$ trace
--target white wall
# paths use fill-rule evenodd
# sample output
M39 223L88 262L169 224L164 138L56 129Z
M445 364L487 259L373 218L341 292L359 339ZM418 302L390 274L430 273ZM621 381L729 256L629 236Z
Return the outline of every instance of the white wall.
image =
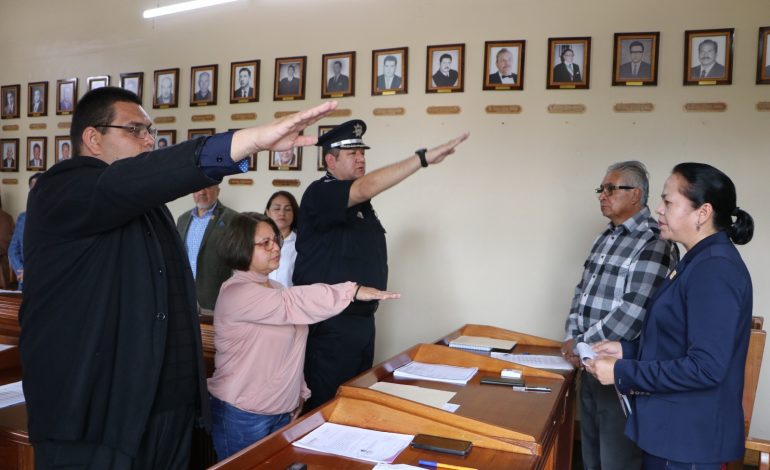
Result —
M258 112L260 124L277 112L320 103L321 54L357 50L356 97L340 99L340 105L367 121L368 165L372 169L407 156L418 147L435 145L469 128L472 138L445 163L425 170L374 200L376 208L388 232L391 288L403 293L402 300L383 305L378 313L377 359L383 359L417 342L433 340L464 323L485 323L560 339L570 298L590 243L605 224L593 192L610 162L639 158L649 166L653 196L658 194L671 167L680 161L702 161L716 165L733 178L739 191L739 204L754 216L757 229L754 241L740 249L754 278L756 314L768 317L770 269L768 214L770 160L765 146L770 113L755 112L756 101L770 100L770 86L754 85L758 27L770 25L770 4L763 0L732 1L696 0L635 2L615 0L572 2L552 0L446 1L252 0L154 21L141 20L140 9L157 6L155 2L6 0L0 8L0 84L21 84L24 103L27 82L49 80L53 91L57 79L77 76L82 82L90 75L110 74L115 84L121 72L145 71L145 106L153 116L176 116L174 127L183 138L189 129L211 125L191 122L192 114L214 112L218 131L244 125L230 120L232 112ZM735 27L735 62L732 86L682 87L684 30ZM660 71L658 87L610 87L613 32L661 31ZM545 90L547 37L592 36L591 89L585 90ZM518 92L481 91L484 40L526 39L525 90ZM292 190L298 196L320 173L315 170L315 149L306 149L302 172L267 172L267 155L260 156L252 187L223 185L222 200L236 210L263 209L274 178L299 178L303 186ZM466 92L448 95L424 94L426 45L466 43ZM409 95L370 97L371 49L409 46ZM307 99L303 102L272 102L272 81L275 57L308 55ZM229 105L228 88L230 61L262 59L260 103ZM187 106L190 67L214 63L220 67L218 106L201 110ZM180 109L151 111L152 70L181 67ZM19 137L24 147L27 135L47 135L51 150L58 123L68 121L50 114L48 118L16 119L22 130L2 133L2 137ZM752 434L770 437L770 409L763 405L770 394L767 370L761 376ZM16 215L25 205L27 172L19 172L20 185L2 187L3 206ZM720 101L729 105L726 113L684 113L685 102ZM616 114L611 109L616 102L652 102L656 109L650 114ZM547 104L576 102L588 106L584 115L548 115ZM483 109L490 104L520 104L521 115L487 115ZM428 116L424 108L433 105L460 105L463 113L455 116ZM373 117L374 107L404 106L404 117ZM169 204L176 216L191 206L190 197ZM43 133L28 130L32 121L49 125ZM327 119L321 124L336 124L343 119Z

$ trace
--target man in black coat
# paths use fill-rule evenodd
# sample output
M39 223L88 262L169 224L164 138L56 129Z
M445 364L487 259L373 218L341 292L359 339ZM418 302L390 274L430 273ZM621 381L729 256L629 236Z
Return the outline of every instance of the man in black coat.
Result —
M75 157L57 164L41 177L29 197L24 241L25 287L20 313L23 386L27 404L29 437L35 449L36 468L187 469L189 462L191 431L195 421L207 425L209 417L193 279L183 246L165 202L219 182L226 175L244 171L245 157L258 150L280 150L313 143L315 138L297 135L302 129L336 107L335 101L260 127L193 140L152 152L156 131L136 94L119 88L105 87L88 92L76 106L70 129Z

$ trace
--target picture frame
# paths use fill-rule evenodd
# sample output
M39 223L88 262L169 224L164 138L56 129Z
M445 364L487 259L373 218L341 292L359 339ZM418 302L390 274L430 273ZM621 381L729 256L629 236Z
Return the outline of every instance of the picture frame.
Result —
M87 77L86 81L87 85L87 92L98 88L105 87L110 85L110 75L101 75L95 76Z
M28 108L27 117L36 117L47 116L48 94L48 81L43 81L37 82L28 83Z
M269 170L288 171L300 171L302 167L302 155L303 147L299 146L286 151L279 152L271 151L269 153Z
M723 29L689 30L685 31L684 71L683 84L687 86L714 85L730 85L732 81L733 48L734 28L725 28Z
M159 109L174 108L178 107L179 76L180 72L180 68L171 68L169 69L155 70L153 80L153 109Z
M305 88L306 68L307 56L297 56L298 57L275 58L275 64L274 87L274 101L305 100Z
M496 90L500 91L523 90L524 80L524 65L526 40L501 40L499 41L485 41L485 48L483 78L483 90Z
M71 138L68 134L63 136L55 136L55 162L57 163L62 161L72 159L72 149Z
M560 37L558 38L548 38L547 78L546 89L588 89L590 84L590 59L591 37Z
M133 72L129 73L120 73L120 87L133 92L139 97L140 101L143 99L143 84L144 72Z
M230 66L230 103L246 103L259 101L260 65L260 60L253 60L237 62L232 62Z
M19 138L8 138L6 139L0 139L0 171L5 172L14 172L18 171L19 151Z
M212 65L195 66L191 67L190 82L190 106L201 106L216 105L217 101L218 67L217 63Z
M190 140L201 137L211 136L215 135L216 132L214 128L202 128L198 129L188 129L187 140Z
M154 148L157 149L167 147L176 144L176 130L159 130L158 134L156 139Z
M321 98L337 98L342 97L355 96L355 67L356 51L345 52L326 54L322 54L322 87Z
M660 32L639 32L635 33L614 33L612 86L657 86L658 80L658 69Z
M322 146L317 146L317 171L326 171L326 167L324 159L324 152ZM318 125L318 136L319 138L327 132L336 127L338 125Z
M247 156L248 164L248 171L257 171L257 165L258 153L260 152L255 152ZM228 130L231 131L236 131L241 129L239 128L232 128Z
M56 115L71 115L74 111L77 102L78 92L78 78L70 78L68 79L61 79L57 80L56 100Z
M26 167L27 171L45 171L47 167L46 163L47 149L47 137L27 137L27 163Z
M426 93L441 93L464 92L464 62L465 44L448 44L446 45L433 45L427 46L426 88Z
M382 49L372 51L372 77L371 92L372 96L378 95L382 96L408 93L408 47L400 47L396 48Z
M757 54L757 69L756 84L770 84L770 49L768 46L768 42L770 34L770 26L759 28L759 34Z
M0 98L2 99L2 103L0 106L0 119L15 119L20 117L19 102L20 92L21 88L19 84L14 85L9 85L0 87Z

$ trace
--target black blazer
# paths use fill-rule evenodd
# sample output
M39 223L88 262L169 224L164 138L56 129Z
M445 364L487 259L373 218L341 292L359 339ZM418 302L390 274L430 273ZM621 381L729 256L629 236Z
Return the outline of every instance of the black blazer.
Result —
M166 319L168 293L162 252L148 213L164 219L172 233L176 228L165 203L219 182L204 175L196 160L205 139L197 139L107 164L93 157L78 157L58 163L42 175L29 195L24 238L25 282L20 315L21 330L20 343L24 392L27 404L29 437L33 444L47 439L88 441L134 455L138 449L154 400L164 355L168 323ZM191 309L202 409L204 424L209 421L197 311ZM189 265L185 270L188 305L195 306L195 290ZM175 247L186 266L186 254L180 238L176 237Z
M573 73L574 74L570 75L566 66L563 62L554 67L553 74L553 82L581 82L582 78L579 66L573 62Z

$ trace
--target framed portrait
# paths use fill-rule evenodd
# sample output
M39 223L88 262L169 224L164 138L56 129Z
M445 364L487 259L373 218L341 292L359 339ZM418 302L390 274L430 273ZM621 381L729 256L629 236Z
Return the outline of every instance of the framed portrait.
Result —
M758 57L757 60L757 73L756 84L770 84L770 48L768 48L768 37L770 34L770 27L759 27Z
M483 80L483 90L522 90L524 77L525 40L506 40L502 41L486 41Z
M546 89L589 89L590 69L590 53L591 37L573 37L571 38L548 38L547 83Z
M230 98L230 103L238 103L259 102L260 60L252 60L250 61L235 62L231 63Z
M464 89L464 60L465 44L452 44L448 45L435 45L427 47L427 60L426 93L453 92L462 92Z
M87 77L86 81L87 85L87 92L98 88L109 86L110 82L110 77L107 75L103 75L101 76L97 76Z
M660 32L645 32L643 33L615 33L614 38L613 65L612 86L656 86L658 74L659 40Z
M408 47L374 50L372 52L372 95L383 95L406 94L408 91Z
M256 171L257 169L257 161L258 151L247 156L248 166L248 171ZM228 130L231 131L236 131L241 129L239 128L232 128Z
M36 82L28 84L28 117L48 116L47 115L48 82Z
M0 163L0 171L7 172L14 171L18 171L19 143L19 139L0 139L0 152L2 152L2 160Z
M47 141L47 137L27 137L27 171L42 171L46 170Z
M306 55L299 57L276 58L275 66L274 89L274 101L291 100L303 100L305 97Z
M55 136L55 162L57 163L64 160L68 160L72 158L71 138L68 134L64 136Z
M14 119L20 117L19 105L20 85L14 85L2 86L0 89L0 96L2 99L2 104L0 118L5 119Z
M157 109L174 108L178 107L178 100L179 78L180 68L173 68L154 71L153 90L153 108Z
M216 132L214 128L204 128L200 129L188 129L188 135L187 139L190 140L201 137L209 136L213 136Z
M732 69L734 28L726 29L696 30L685 31L685 52L683 85L728 85L732 83Z
M167 147L176 144L176 130L159 130L157 137L155 141L155 149Z
M317 171L326 171L326 165L325 165L323 148L320 146L317 147ZM338 125L318 125L318 136L319 138L324 134L332 129Z
M199 106L216 105L217 99L217 85L218 65L214 64L213 65L195 66L191 68L190 105L191 106Z
M135 72L131 73L120 73L120 87L133 92L142 100L143 96L143 82L144 72Z
M77 78L71 78L69 79L61 79L57 80L56 105L56 115L71 115L77 103Z
M355 61L356 53L353 51L329 54L322 55L322 98L333 98L350 96L354 96L355 70Z
M302 147L296 147L285 151L269 151L269 170L280 170L285 171L289 170L293 171L297 171L301 170L302 164Z

